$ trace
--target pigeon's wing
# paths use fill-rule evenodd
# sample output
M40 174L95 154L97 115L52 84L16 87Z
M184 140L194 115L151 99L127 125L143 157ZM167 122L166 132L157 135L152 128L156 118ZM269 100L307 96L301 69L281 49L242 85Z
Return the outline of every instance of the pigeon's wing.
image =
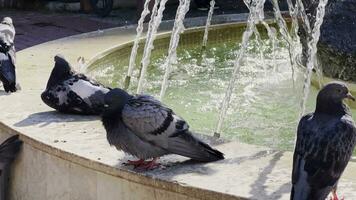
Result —
M196 160L206 162L219 160L224 158L223 154L217 150L214 149L191 134L188 124L181 118L174 113L171 109L163 105L153 97L140 95L132 98L122 111L122 120L127 127L142 140L166 150L168 152L192 158Z
M162 103L150 96L143 95L139 95L132 98L124 108L122 113L122 117L123 121L129 129L138 134L141 138L151 139L155 136L165 135L168 136L177 132L183 131L188 129L188 125L183 119L176 115L174 113L171 109L163 105Z
M14 159L16 155L19 150L22 143L23 142L18 139L19 136L18 135L12 136L4 141L1 145L0 143L0 163L9 163Z
M292 191L292 199L303 199L307 197L310 199L325 199L333 187L335 187L347 164L352 154L355 143L355 136L356 132L353 122L349 117L337 118L328 121L328 125L321 127L320 123L312 122L312 115L307 115L301 119L298 128L296 146L293 159L293 163L292 182L293 186Z

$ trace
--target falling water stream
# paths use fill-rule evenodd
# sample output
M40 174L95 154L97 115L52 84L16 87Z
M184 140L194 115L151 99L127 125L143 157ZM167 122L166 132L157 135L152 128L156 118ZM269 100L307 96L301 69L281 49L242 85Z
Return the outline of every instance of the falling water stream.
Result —
M308 43L307 60L307 70L304 84L303 93L303 98L301 104L301 115L305 114L306 103L309 93L312 73L313 67L314 69L317 62L316 63L317 44L319 40L320 32L320 28L323 22L324 17L325 13L325 8L327 4L328 0L320 0L315 18L315 23L312 30L311 35L311 37L307 37L307 39L309 39Z
M232 94L238 78L242 60L243 58L250 39L254 31L256 23L258 20L258 13L263 11L259 10L261 1L256 0L252 0L250 6L249 5L250 10L249 17L248 17L246 30L244 32L242 38L241 47L237 55L236 59L234 63L234 67L233 74L228 85L228 87L226 91L225 96L221 105L221 108L217 125L215 129L214 135L218 137L220 133L227 111L229 107L231 96Z
M133 46L131 52L131 54L129 62L129 66L128 70L126 78L125 76L124 87L126 89L128 89L134 68L135 68L135 63L139 46L140 39L142 35L143 29L143 24L148 14L150 13L149 8L149 3L154 0L146 0L144 4L144 8L141 14L141 16L138 22L137 28L136 31L137 32ZM158 1L156 1L155 4L152 15L152 16L156 15L157 9ZM151 21L150 25L152 23Z
M158 28L162 20L164 9L165 11L165 6L168 0L156 0L155 3L152 14L148 32L144 49L143 57L141 63L141 68L139 80L136 93L138 94L142 93L142 92L144 85L146 72L148 67L150 63L150 59L151 53L154 47L153 43L157 35ZM157 11L157 7L160 7L158 9ZM159 2L159 6L158 5Z
M171 70L172 64L177 62L176 61L176 57L178 45L179 43L180 35L184 30L184 24L183 24L186 13L189 11L190 0L180 0L179 5L177 12L173 29L171 36L170 43L168 51L168 55L166 59L165 66L166 68L164 76L161 87L160 98L161 99L164 97L166 90L168 86L168 80Z
M203 40L202 45L203 49L205 49L207 45L208 40L208 36L209 28L211 24L212 17L214 12L215 2L215 0L211 0L210 2L210 6L207 19L204 32Z

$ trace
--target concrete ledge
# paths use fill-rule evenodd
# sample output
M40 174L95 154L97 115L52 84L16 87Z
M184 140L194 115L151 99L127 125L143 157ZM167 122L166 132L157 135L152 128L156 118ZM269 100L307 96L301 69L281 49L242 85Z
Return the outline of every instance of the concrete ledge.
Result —
M135 35L134 27L129 28L120 28L57 40L29 48L18 53L18 77L22 86L22 92L9 95L0 90L0 139L2 140L9 135L19 134L24 143L22 150L14 164L11 179L10 199L17 200L41 200L56 199L71 200L77 199L81 200L154 199L205 199L209 200L258 199L264 200L273 199L289 199L291 164L292 157L291 152L281 152L266 148L234 142L217 143L214 146L226 154L226 159L218 162L204 164L191 162L185 158L177 156L167 156L162 158L161 162L169 167L148 172L136 171L129 167L122 165L129 157L107 144L105 131L98 117L69 115L57 113L43 103L39 96L44 89L53 65L53 56L60 53L66 56L70 62L76 65L76 59L80 56L87 58L92 58L99 52L109 49L115 44L121 44L133 39ZM350 163L340 183L339 190L347 199L356 199L356 163Z

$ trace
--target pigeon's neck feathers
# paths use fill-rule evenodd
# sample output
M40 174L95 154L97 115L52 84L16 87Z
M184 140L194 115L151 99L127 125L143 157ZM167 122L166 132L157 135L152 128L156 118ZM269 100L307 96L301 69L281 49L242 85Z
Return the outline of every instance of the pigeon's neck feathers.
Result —
M342 116L346 114L349 114L349 109L342 101L338 102L336 102L328 100L324 100L320 98L317 98L317 102L315 112L317 114L327 114L337 116Z
M112 118L116 119L120 118L121 120L121 115L124 108L128 102L132 99L133 99L133 96L128 94L129 93L122 93L119 98L116 99L116 103L112 105L104 111L102 115L103 117L103 119L108 119Z
M53 86L73 76L75 73L72 69L68 62L57 62L56 61L55 66L52 71L46 88L48 89Z

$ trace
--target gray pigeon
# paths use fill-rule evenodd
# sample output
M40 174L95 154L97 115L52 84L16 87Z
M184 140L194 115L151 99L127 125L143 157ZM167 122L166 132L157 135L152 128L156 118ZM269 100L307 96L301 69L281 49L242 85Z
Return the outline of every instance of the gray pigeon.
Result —
M89 115L94 114L99 114L103 111L104 107L104 95L111 89L102 85L94 80L89 78L83 74L78 73L74 72L69 63L61 56L57 55L54 59L55 61L55 65L52 71L45 90L41 95L42 101L49 106L61 112L67 113L80 114L85 114Z
M102 121L107 133L107 137L109 144L114 146L118 149L135 156L141 160L135 161L129 161L129 164L146 169L151 169L160 165L156 163L157 158L169 154L176 154L191 158L194 160L202 162L209 162L224 159L223 153L210 147L210 146L193 136L189 129L188 125L183 119L176 115L173 111L151 96L145 95L139 95L133 96L120 89L114 89L105 95L106 108L102 115ZM144 160L152 158L154 159L147 162Z
M356 100L350 93L346 85L338 82L332 82L323 87L318 94L317 99L315 112L303 116L299 123L297 133L297 137L293 160L291 200L325 200L331 191L334 200L338 199L336 193L337 184L352 155L356 142L356 128L349 109L343 102L344 99L350 99L354 101Z
M6 92L14 92L21 88L20 87L16 82L15 61L16 63L16 53L14 45L14 42L15 30L12 23L12 19L8 17L5 17L0 24L0 79L3 84L4 88Z
M0 199L2 200L7 199L7 191L10 172L10 165L15 158L19 150L22 143L18 138L20 136L16 135L12 136L6 140L1 144L0 145Z

